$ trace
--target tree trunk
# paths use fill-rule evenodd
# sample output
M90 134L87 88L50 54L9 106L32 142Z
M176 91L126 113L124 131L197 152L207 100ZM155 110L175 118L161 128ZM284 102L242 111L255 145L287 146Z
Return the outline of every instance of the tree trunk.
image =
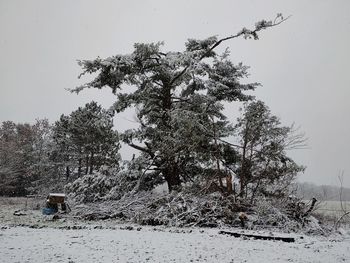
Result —
M82 164L82 160L83 159L79 158L78 163L78 173L79 177L81 174L82 166L81 168Z
M242 155L241 165L240 178L240 193L239 195L242 199L244 196L245 185L247 183L245 182L247 170L246 155L247 148L248 142L248 122L246 125L246 128L244 136L243 150Z
M221 176L220 163L220 150L217 141L216 134L216 130L214 120L212 116L213 127L214 137L215 150L215 154L217 170L218 180L221 191L223 191L224 188Z
M86 164L85 169L85 174L88 174L89 164L89 157L87 154L86 158L86 162L85 166Z
M94 152L91 153L90 162L90 170L89 174L92 174L93 173L94 161Z
M232 177L231 173L230 175L229 173L226 177L226 184L227 192L228 194L232 194L233 192Z
M174 167L173 165L168 167L163 171L163 174L168 185L168 188L169 192L174 191L172 190L180 189L181 187L181 182L179 172L175 165Z
M242 163L241 163L240 180L240 193L239 195L242 199L244 196L245 184L246 170L246 166L245 151L245 147L243 150Z
M181 183L179 170L177 167L174 156L171 155L166 158L165 163L165 167L162 171L164 177L168 185L169 192L181 188ZM171 85L165 81L163 81L162 98L162 107L163 111L162 122L162 129L169 129L169 133L172 134L172 129L170 124L171 122L171 118L169 114L172 106L171 89Z
M66 180L68 180L70 176L70 171L69 166L66 166Z
M253 204L255 197L256 194L259 188L261 182L261 178L260 177L256 184L255 188L252 190L252 194L251 198L250 203Z

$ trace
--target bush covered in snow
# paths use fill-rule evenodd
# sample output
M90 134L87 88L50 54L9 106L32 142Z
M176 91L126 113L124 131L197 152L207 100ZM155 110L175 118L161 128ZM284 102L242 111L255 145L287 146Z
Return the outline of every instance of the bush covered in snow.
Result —
M92 202L96 201L103 200L104 196L110 191L115 184L116 178L115 176L110 176L99 174L89 174L79 178L65 187L65 191L70 194L71 198L72 196L76 202Z
M125 193L132 190L135 186L137 182L137 175L135 171L119 170L121 171L117 171L99 172L85 175L70 183L65 186L65 191L76 203L80 203L93 202L105 200L117 200L121 198Z

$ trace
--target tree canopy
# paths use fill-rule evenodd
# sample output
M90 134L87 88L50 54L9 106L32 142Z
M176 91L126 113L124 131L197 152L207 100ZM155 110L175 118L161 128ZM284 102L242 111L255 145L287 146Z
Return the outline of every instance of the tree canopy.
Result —
M142 156L147 158L149 162L145 177L163 179L167 182L170 191L181 186L181 182L191 181L199 175L218 180L219 187L223 188L221 163L227 163L226 158L233 155L235 151L224 145L221 139L233 134L234 129L223 112L225 102L248 101L254 98L248 93L258 87L258 83L243 83L243 79L248 75L248 67L241 63L235 64L229 59L229 54L227 50L219 56L215 49L225 41L239 37L258 39L258 32L264 29L275 26L286 20L279 13L274 21L259 21L253 30L243 29L235 35L219 39L215 36L203 40L189 39L185 44L185 50L180 52L166 52L162 50L162 43L143 44L139 43L134 45L134 50L131 54L111 56L105 59L86 60L78 61L83 70L79 77L85 74L93 74L97 77L72 91L79 92L86 88L110 88L117 98L113 108L117 113L134 106L140 126L136 129L128 130L121 136L122 140L130 146L140 151Z

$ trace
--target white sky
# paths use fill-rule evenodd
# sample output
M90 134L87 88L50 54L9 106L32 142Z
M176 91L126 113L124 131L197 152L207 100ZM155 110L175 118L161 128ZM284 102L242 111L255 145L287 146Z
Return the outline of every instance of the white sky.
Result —
M76 59L93 59L98 56L103 57L131 52L134 42L148 42L165 41L164 50L178 51L183 50L185 41L189 38L205 38L212 35L225 36L235 33L243 27L251 28L259 19L273 19L278 12L292 16L286 23L261 33L259 41L234 40L225 44L232 51L231 58L235 63L242 62L251 67L249 81L260 82L263 86L254 94L260 99L264 100L274 113L286 124L296 123L307 133L309 149L291 153L295 160L307 166L305 174L300 177L301 181L338 185L337 174L344 169L345 183L350 188L350 163L349 152L350 140L349 105L350 93L349 89L350 77L349 67L350 57L350 0L310 1L301 0L275 1L244 0L240 1L219 0L213 1L196 0L170 1L161 0L124 1L52 1L0 0L0 121L33 122L37 118L47 117L53 123L62 113L67 114L93 99L108 108L116 98L108 91L83 91L79 96L65 91L85 82L76 78L81 71L76 63ZM122 130L133 124L125 119L132 119L131 113L116 118L116 127ZM232 118L238 113L232 111Z

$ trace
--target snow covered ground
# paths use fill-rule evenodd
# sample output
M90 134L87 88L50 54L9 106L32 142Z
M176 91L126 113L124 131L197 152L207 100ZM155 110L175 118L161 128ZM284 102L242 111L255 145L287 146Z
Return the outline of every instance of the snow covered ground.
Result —
M144 227L138 229L134 226L132 230L128 230L123 226L112 229L102 229L91 227L80 229L37 228L21 227L10 227L2 226L0 232L0 262L103 262L260 262L350 262L350 239L335 240L317 237L306 237L302 239L298 236L295 243L287 243L280 241L266 241L238 238L218 234L218 229L175 229Z
M27 262L72 262L182 262L269 262L350 262L350 232L343 231L343 235L336 235L332 237L312 237L303 235L274 233L278 236L291 236L296 238L296 243L287 243L280 241L267 241L233 237L219 234L219 230L234 231L238 232L244 230L236 229L174 228L128 225L122 224L112 220L98 221L83 221L68 215L60 215L60 219L52 220L52 216L43 216L38 208L40 201L0 198L0 263ZM273 233L259 231L250 232L245 229L244 233L271 235Z

